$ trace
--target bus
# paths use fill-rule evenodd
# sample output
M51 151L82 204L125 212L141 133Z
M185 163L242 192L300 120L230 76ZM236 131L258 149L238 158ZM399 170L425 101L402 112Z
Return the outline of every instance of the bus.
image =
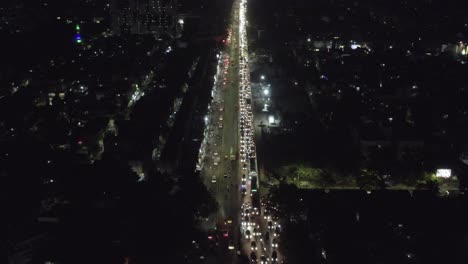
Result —
M254 175L251 179L251 192L252 194L256 192L257 192L258 187L257 186L257 177L255 176Z

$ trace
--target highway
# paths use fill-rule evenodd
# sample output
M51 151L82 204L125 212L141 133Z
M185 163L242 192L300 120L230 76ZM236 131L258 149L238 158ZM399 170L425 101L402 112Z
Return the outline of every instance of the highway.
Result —
M271 218L262 207L260 200L259 188L252 188L252 186L259 186L258 171L256 163L256 152L255 147L251 89L250 84L249 60L247 36L246 0L236 0L233 5L231 21L227 37L224 41L226 47L218 55L218 64L212 96L213 100L210 105L208 114L205 120L207 124L205 144L201 173L205 184L213 195L219 206L217 213L209 217L206 223L206 227L217 246L217 263L241 263L245 260L254 263L281 263L281 258L273 239L279 243L279 237L275 237L275 221L270 221L271 226L267 227Z
M237 132L239 116L238 99L239 95L238 86L239 81L238 68L238 40L237 27L233 26L228 30L229 34L225 41L225 49L218 54L218 63L213 92L213 100L206 118L208 135L206 141L205 156L201 173L205 184L218 202L219 208L218 212L210 217L207 222L208 229L218 234L217 241L219 245L218 263L238 263L237 254L240 239L239 234L239 220L240 196L239 185L240 181L239 166L237 159L239 137ZM233 9L233 17L238 10ZM223 234L228 231L227 237ZM231 159L233 154L236 159Z

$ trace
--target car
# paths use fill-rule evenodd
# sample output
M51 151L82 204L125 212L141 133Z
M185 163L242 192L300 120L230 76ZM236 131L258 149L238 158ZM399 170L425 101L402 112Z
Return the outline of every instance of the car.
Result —
M268 223L268 229L273 229L274 227L273 226L273 222L272 221L268 221L267 225Z
M217 239L216 233L215 230L212 229L208 230L207 237L207 238L212 241L216 241Z
M247 227L249 224L249 217L246 215L245 214L243 221L242 222L242 226L243 226Z
M224 173L224 178L227 178L228 177L227 173Z
M269 242L270 238L270 233L267 231L265 234L265 242Z
M246 195L246 191L247 191L245 187L242 187L241 189L241 193L243 196Z
M211 181L212 183L216 183L217 180L215 175L213 175Z
M275 251L273 251L271 255L271 260L273 261L277 261L278 257L277 256L277 252Z
M280 227L278 226L276 226L274 232L274 236L279 236L280 234Z
M261 239L260 241L261 247L264 253L265 252L266 252L267 249L266 249L265 245Z
M250 239L251 238L251 234L250 230L247 229L245 232L245 235L246 239Z
M257 246L255 241L251 241L251 249L252 251L256 251L257 250Z
M267 264L267 260L266 256L262 255L261 255L260 259L260 263L263 264Z
M223 121L223 117L219 117L219 120L222 121Z
M242 180L241 182L241 186L245 188L246 186L246 180Z
M228 244L228 249L230 250L234 250L235 248L234 244L232 240L230 240Z
M221 129L223 128L223 125L221 124L220 123L218 127Z
M276 221L280 220L279 219L279 216L277 211L275 211L272 216L272 219ZM280 228L280 227L279 223L277 226ZM275 210L277 210L276 207Z
M250 212L249 208L246 208L244 212L245 215L250 216Z
M278 240L275 238L273 239L271 244L272 248L278 248Z
M243 217L249 214L246 213L247 209L243 209L246 207L244 206L242 206L243 211L242 209L241 214L242 218Z
M253 234L256 238L257 237L261 236L261 233L260 233L258 228L256 227L255 226L253 230Z
M250 257L251 263L257 263L257 257L255 252L251 252Z

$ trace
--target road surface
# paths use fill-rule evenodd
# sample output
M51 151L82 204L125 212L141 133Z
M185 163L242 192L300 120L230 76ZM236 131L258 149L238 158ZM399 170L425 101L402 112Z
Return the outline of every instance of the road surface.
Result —
M225 49L219 55L218 71L213 91L213 99L206 119L208 134L206 141L205 156L201 172L204 182L217 201L219 206L218 212L207 219L205 227L209 230L216 230L218 246L218 263L241 263L242 256L247 260L253 253L257 258L259 264L261 260L262 255L268 263L281 263L281 257L279 253L277 262L273 261L272 256L273 252L278 250L271 243L274 237L274 224L268 229L268 217L259 202L257 211L253 210L253 204L252 197L260 195L252 189L250 177L256 180L254 184L259 185L259 179L254 176L258 174L257 166L250 167L250 159L256 160L253 115L251 98L250 77L248 57L247 26L246 11L247 5L246 0L238 0L234 2L228 36L225 41ZM253 235L255 229L260 236L246 237L247 229ZM245 193L241 194L241 187L245 182ZM252 241L254 240L257 248L252 249ZM266 234L270 232L270 240L266 240ZM249 210L249 215L245 214L245 208Z

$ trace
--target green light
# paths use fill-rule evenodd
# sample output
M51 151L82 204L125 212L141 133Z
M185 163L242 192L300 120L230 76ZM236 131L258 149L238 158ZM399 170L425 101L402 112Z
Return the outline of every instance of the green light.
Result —
M82 41L83 40L79 39L75 41L78 43L82 43Z
M75 28L78 32L80 29L80 25L76 25Z

